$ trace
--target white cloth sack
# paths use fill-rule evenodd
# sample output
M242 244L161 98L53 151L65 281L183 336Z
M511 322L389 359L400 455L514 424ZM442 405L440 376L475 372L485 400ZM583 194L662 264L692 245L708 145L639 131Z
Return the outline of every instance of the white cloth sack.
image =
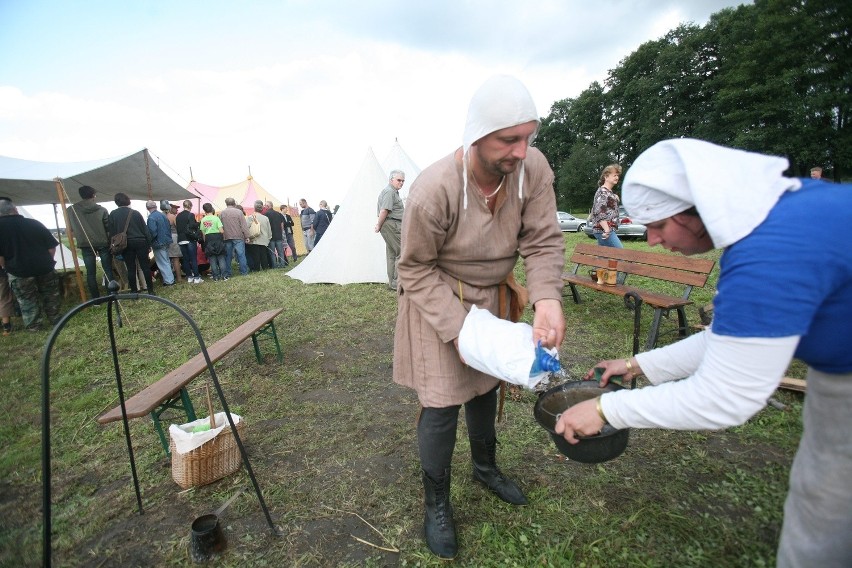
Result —
M217 428L199 432L192 432L191 430L199 425L209 424L209 417L196 420L192 422L180 425L171 424L169 428L170 437L175 443L176 451L180 454L184 454L197 448L216 437L224 428L231 428L224 412L219 412L214 415ZM241 421L241 417L235 414L231 414L235 426Z
M498 318L488 311L472 305L470 311L466 317L458 339L460 353L466 364L475 369L502 380L531 389L546 377L547 373L543 372L531 377L530 372L536 357L532 326L525 323L515 323ZM554 349L546 349L550 354L558 357L558 352Z

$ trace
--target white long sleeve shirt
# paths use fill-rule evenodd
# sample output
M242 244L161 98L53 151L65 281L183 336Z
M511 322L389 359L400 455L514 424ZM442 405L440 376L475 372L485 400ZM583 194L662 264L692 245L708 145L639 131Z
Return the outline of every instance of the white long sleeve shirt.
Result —
M654 387L632 390L625 390L604 394L601 400L601 406L609 422L617 428L717 429L741 424L762 409L782 379L799 342L799 336L776 338L746 338L716 335L708 329L669 346L636 355L636 359L644 373ZM676 380L688 377L689 381Z

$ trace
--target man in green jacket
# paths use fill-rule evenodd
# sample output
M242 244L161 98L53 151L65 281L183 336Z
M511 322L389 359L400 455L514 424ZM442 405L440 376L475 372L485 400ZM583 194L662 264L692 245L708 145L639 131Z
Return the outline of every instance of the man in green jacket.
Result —
M97 280L97 272L96 255L100 257L102 268L108 282L113 280L112 261L112 256L109 249L108 210L95 202L96 190L90 186L83 185L78 190L81 200L69 207L67 212L71 231L73 236L77 241L77 245L81 251L87 274L87 285L90 297L95 298L100 296Z

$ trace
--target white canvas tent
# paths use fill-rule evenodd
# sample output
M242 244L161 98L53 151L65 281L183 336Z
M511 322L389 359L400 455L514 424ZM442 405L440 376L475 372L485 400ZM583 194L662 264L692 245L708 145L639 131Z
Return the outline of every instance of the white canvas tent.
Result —
M380 234L374 232L378 193L388 184L388 177L372 151L369 148L358 173L332 222L319 243L299 265L288 272L287 276L308 283L329 283L344 284L368 282L387 283L385 243Z

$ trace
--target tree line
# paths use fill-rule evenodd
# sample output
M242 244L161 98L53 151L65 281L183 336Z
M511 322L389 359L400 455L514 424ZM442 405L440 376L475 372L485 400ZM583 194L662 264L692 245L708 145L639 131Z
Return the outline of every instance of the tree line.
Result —
M822 166L825 177L838 181L849 177L852 170L852 132L849 125L852 106L852 11L851 0L756 0L754 4L725 9L713 15L704 27L684 23L661 38L642 45L608 73L603 85L594 82L578 96L557 101L543 119L535 145L545 153L556 176L555 186L559 210L587 210L591 204L600 171L609 163L620 163L626 170L640 152L662 139L692 137L747 150L788 157L790 165L789 175L807 177L811 166Z

